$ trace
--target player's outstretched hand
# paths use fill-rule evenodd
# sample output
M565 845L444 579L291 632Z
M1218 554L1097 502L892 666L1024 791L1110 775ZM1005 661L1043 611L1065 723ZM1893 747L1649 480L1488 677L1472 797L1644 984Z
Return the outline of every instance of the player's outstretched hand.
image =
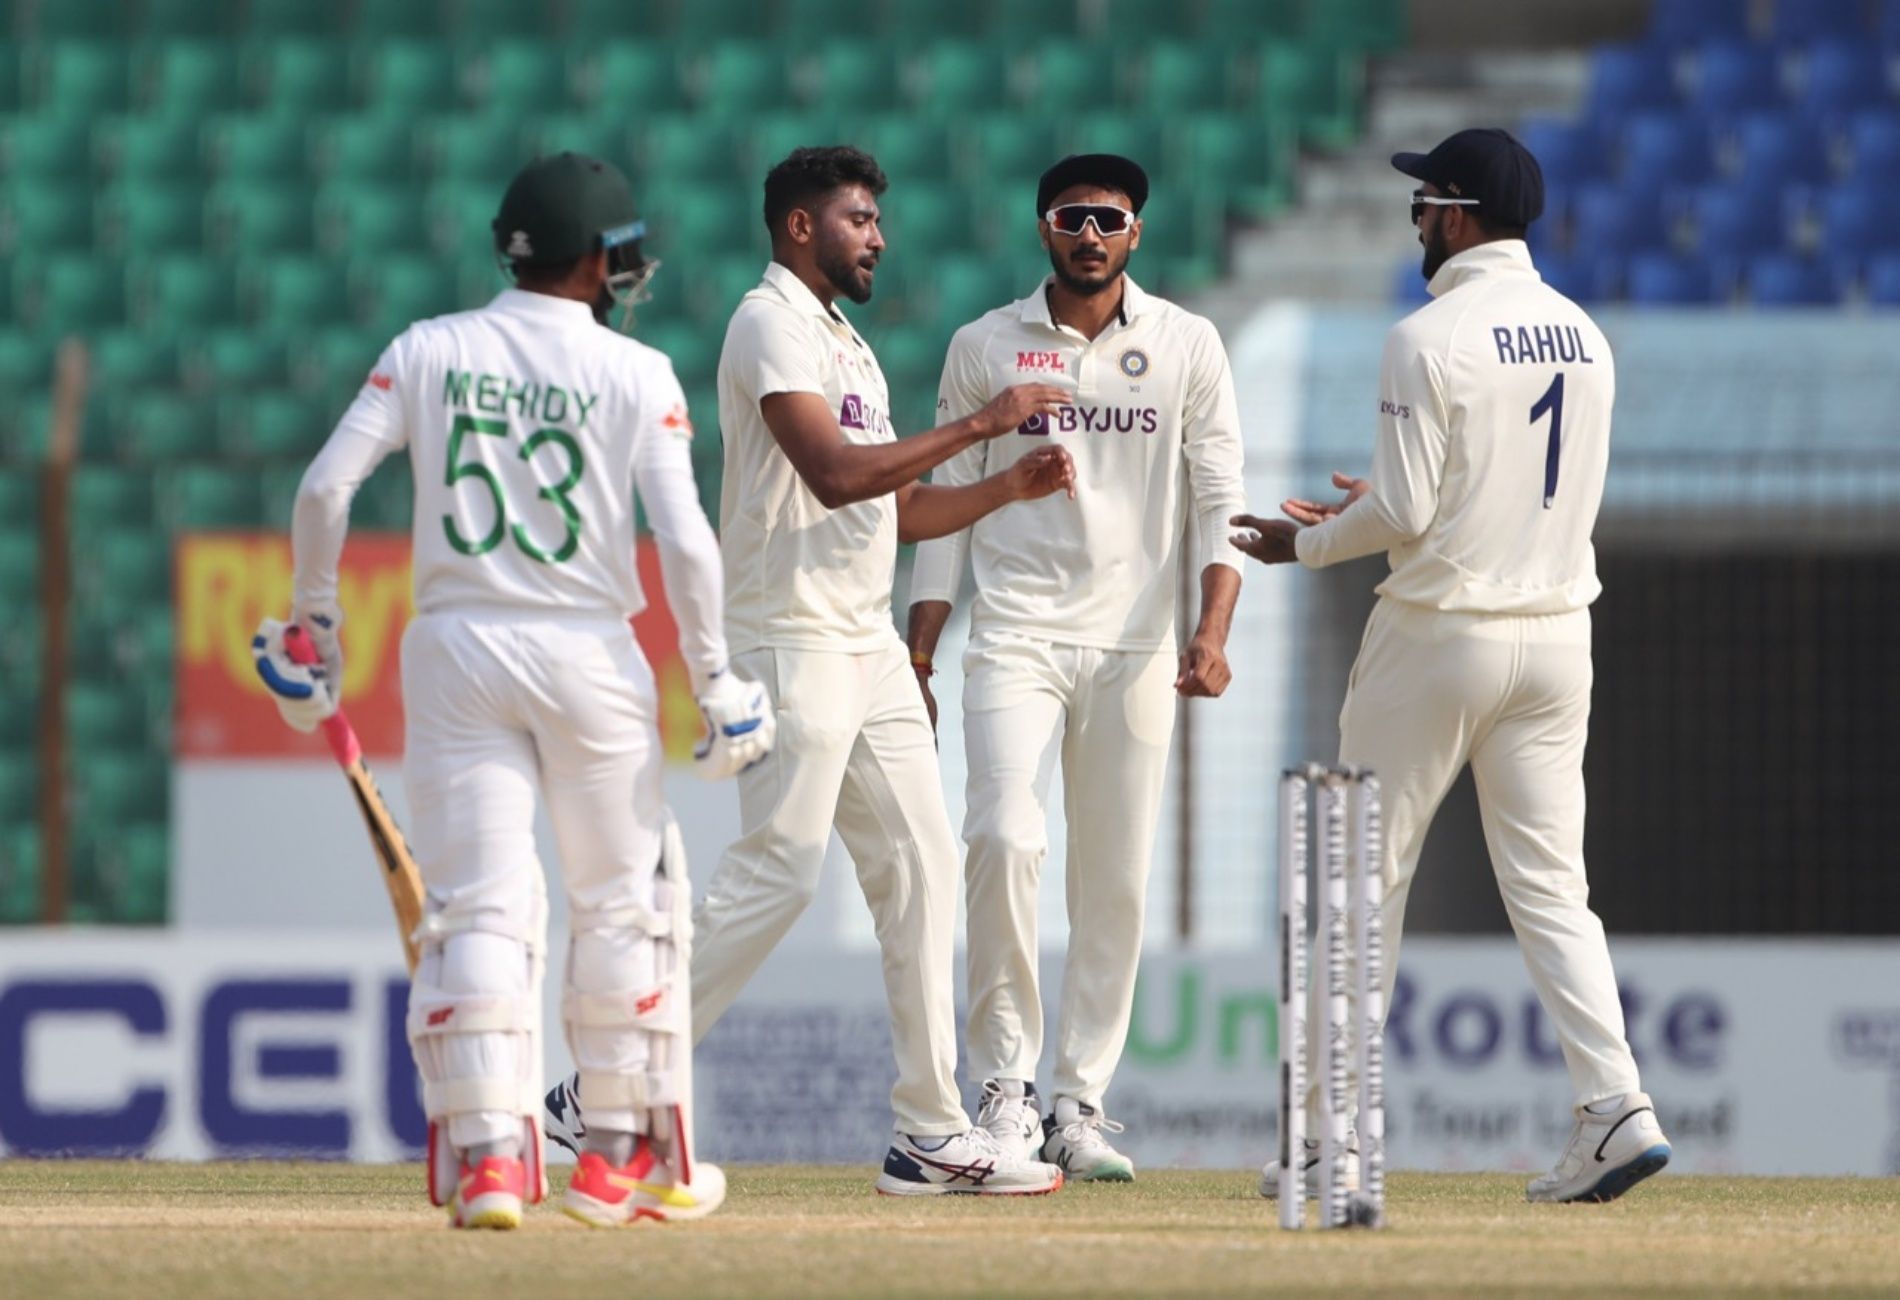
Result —
M776 733L776 716L764 687L738 676L729 668L716 672L697 699L708 730L695 750L695 769L704 780L717 781L737 774L762 761L772 749Z
M1230 539L1232 545L1258 561L1268 564L1288 563L1297 560L1294 541L1299 526L1286 520L1268 519L1243 514L1230 517L1230 525L1248 531L1234 535Z
M1282 503L1282 510L1290 518L1302 525L1312 526L1337 515L1369 491L1369 481L1336 471L1331 477L1334 486L1345 491L1345 497L1337 503L1324 503L1292 497Z
M1046 432L1047 422L1060 407L1071 404L1071 397L1066 389L1046 383L1026 383L1009 387L983 407L975 418L987 437L994 437L1013 432L1035 419L1043 421L1043 427L1037 432Z
M1035 500L1063 490L1072 500L1076 494L1074 461L1064 447L1051 445L1037 448L1018 459L1006 473L1013 498L1017 500Z
M286 724L303 733L314 732L320 724L336 712L338 705L327 668L323 663L301 664L292 661L285 645L284 635L289 624L273 619L265 619L260 624L252 642L252 654L257 670Z

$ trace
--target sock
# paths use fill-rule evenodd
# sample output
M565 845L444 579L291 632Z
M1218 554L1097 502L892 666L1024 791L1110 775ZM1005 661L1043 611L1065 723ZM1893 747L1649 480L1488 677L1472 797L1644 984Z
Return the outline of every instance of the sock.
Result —
M519 1158L519 1140L511 1140L476 1144L463 1151L463 1162L472 1167L478 1165L484 1159L492 1157Z
M1604 1116L1611 1115L1622 1109L1626 1102L1627 1094L1619 1095L1586 1104L1584 1108L1588 1113L1597 1116Z
M636 1134L590 1127L583 1140L583 1150L601 1155L614 1168L624 1167L632 1160L636 1143Z

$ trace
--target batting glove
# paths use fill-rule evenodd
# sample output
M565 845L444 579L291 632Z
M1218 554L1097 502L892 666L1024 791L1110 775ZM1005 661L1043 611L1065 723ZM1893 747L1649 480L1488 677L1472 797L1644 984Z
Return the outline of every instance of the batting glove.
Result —
M308 665L295 663L290 659L284 643L285 623L266 618L260 624L252 642L252 652L259 676L269 691L281 715L290 726L303 733L314 732L321 723L335 713L338 705L326 668L322 663Z
M776 717L766 689L725 669L715 673L697 699L708 731L695 750L696 771L705 779L715 781L741 773L763 760L771 750L776 734Z
M319 656L333 698L340 704L344 677L344 657L340 646L339 633L343 618L342 610L332 602L319 605L293 605L291 623L303 628Z

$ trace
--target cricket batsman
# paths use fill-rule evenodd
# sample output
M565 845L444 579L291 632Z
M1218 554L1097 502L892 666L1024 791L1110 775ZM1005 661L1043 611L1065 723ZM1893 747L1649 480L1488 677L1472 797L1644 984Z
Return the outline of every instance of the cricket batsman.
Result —
M690 890L679 839L664 809L656 685L627 621L646 604L634 566L636 491L655 533L682 651L710 731L700 757L705 775L731 775L762 760L773 744L774 713L763 689L731 669L722 624L721 557L694 486L685 398L665 356L605 326L616 304L631 305L653 269L628 181L607 163L566 152L528 164L508 186L493 224L495 247L515 281L484 308L417 322L391 342L301 482L293 518L294 582L291 621L309 631L322 662L306 669L286 657L283 624L267 620L253 646L287 722L308 732L336 709L343 674L337 570L353 493L391 452L407 451L414 471L414 617L401 648L412 844L427 898L407 1022L429 1122L428 1178L431 1197L459 1228L513 1228L543 1192L540 1029L546 920L545 885L531 830L537 791L550 811L572 923L561 1012L591 1124L562 1208L594 1226L708 1214L723 1198L724 1178L690 1151Z
M1389 1007L1405 904L1431 819L1460 769L1472 765L1493 872L1539 999L1555 1027L1575 1094L1575 1128L1555 1168L1527 1186L1531 1201L1610 1201L1664 1167L1671 1154L1631 1052L1604 929L1589 907L1583 850L1585 795L1582 771L1592 684L1590 605L1600 593L1591 540L1607 473L1615 382L1613 357L1602 333L1583 310L1541 282L1524 239L1545 204L1537 160L1504 130L1461 130L1427 153L1397 153L1392 165L1419 183L1410 200L1432 301L1393 327L1385 345L1371 477L1333 476L1343 501L1287 500L1284 521L1237 515L1234 545L1267 564L1297 561L1313 569L1385 551L1392 570L1379 587L1341 715L1340 763L1376 771L1385 790L1385 990ZM1321 1013L1313 1013L1308 1059L1318 1059ZM1262 1195L1276 1192L1278 1161L1262 1172ZM1310 1131L1317 1131L1317 1082L1307 1096ZM1307 1142L1308 1193L1313 1190L1317 1144Z
M1126 271L1140 240L1149 180L1137 162L1110 153L1064 157L1041 176L1036 195L1037 228L1052 271L1027 297L988 312L953 336L940 384L940 419L963 418L1025 378L1061 384L1073 403L947 460L934 477L946 486L973 483L1053 444L1075 459L1079 492L993 515L919 549L912 582L909 648L926 699L936 645L956 598L967 556L973 557L976 589L963 699L968 778L965 824L970 1064L984 1091L980 1121L1007 1147L1036 1154L1081 1180L1131 1181L1134 1163L1107 1140L1120 1129L1103 1102L1127 1036L1142 937L1146 889L1177 697L1219 697L1231 679L1224 648L1240 586L1239 559L1225 541L1227 519L1243 500L1240 419L1227 355L1213 324L1141 289ZM1066 894L1071 928L1056 1032L1051 1109L1041 1114L1035 1080L1044 1045L1036 921L1041 868L1047 853L1048 787L1059 759L1067 794ZM1184 553L1200 582L1199 623L1176 653L1176 590Z

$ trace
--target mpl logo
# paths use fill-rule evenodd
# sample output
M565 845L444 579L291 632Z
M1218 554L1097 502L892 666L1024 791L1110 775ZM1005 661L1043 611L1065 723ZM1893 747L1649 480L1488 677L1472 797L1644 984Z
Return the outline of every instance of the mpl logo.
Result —
M1019 351L1017 354L1016 367L1018 371L1042 371L1063 372L1067 369L1061 353L1044 351Z

